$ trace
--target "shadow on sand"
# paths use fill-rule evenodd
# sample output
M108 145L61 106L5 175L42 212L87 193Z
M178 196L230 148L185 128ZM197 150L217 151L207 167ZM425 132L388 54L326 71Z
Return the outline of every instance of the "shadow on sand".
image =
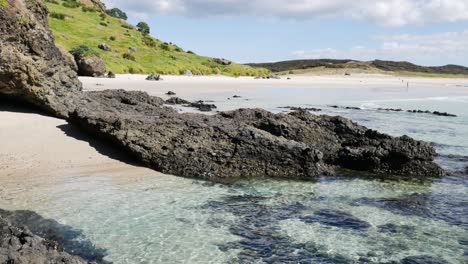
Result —
M123 150L119 148L114 146L110 143L104 140L97 138L82 130L78 127L68 123L67 124L56 126L63 132L68 136L80 141L86 142L99 153L112 159L117 160L130 165L136 166L143 167L143 165L130 155ZM54 117L39 109L35 108L13 99L7 98L0 98L0 112L7 112L29 114L36 114L49 117Z

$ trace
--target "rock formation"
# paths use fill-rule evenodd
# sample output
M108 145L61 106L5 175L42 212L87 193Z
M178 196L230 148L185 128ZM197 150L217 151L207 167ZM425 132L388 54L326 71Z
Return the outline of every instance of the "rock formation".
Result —
M78 67L79 71L78 72L80 76L84 76L95 77L104 76L106 73L106 67L104 62L99 56L93 55L88 55L90 56L85 56L78 59L77 62Z
M55 241L47 240L35 235L26 228L19 228L11 225L0 216L0 263L31 264L60 264L86 264L88 262L76 256L72 256L67 253L62 251L60 246Z
M142 92L128 92L121 90L111 90L100 92L89 92L89 99L71 114L71 122L124 148L148 166L162 172L183 176L217 181L241 177L274 177L304 179L312 179L320 175L330 175L340 168L377 173L421 177L442 175L443 171L433 161L436 154L434 148L426 143L414 140L406 136L395 138L367 129L341 117L316 116L304 111L293 112L289 114L274 114L258 109L247 109L221 113L211 116L200 114L181 114L172 108L163 106L165 102L159 98L150 96Z
M28 1L6 0L6 7L0 9L0 94L10 96L19 99L60 117L66 117L69 111L74 110L73 93L81 90L81 84L77 78L76 72L64 56L54 44L54 38L48 27L47 17L48 13L46 7L42 1Z

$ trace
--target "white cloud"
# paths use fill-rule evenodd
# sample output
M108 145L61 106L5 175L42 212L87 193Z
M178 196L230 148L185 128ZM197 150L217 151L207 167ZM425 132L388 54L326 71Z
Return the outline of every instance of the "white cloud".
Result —
M141 0L137 1L119 0L103 0L107 5L113 7L118 7L132 14L143 15L165 14L170 15L199 16L230 16L249 15L265 17L277 17L291 19L309 19L326 16L344 16L368 20L381 24L393 26L401 26L409 24L420 24L444 21L455 21L468 20L468 0L329 0L325 1L321 0Z
M459 62L468 57L468 30L458 32L451 32L423 35L408 35L410 34L387 36L378 36L374 38L382 42L376 47L362 47L362 46L343 49L337 49L331 48L294 51L291 55L296 59L315 59L320 58L343 59L372 60L377 59L404 60L420 62L450 61Z

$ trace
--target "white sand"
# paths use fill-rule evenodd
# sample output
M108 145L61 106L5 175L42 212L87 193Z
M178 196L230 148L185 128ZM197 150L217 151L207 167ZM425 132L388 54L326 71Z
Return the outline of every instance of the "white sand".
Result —
M33 113L22 112L23 109L1 106L0 111L0 183L0 196L3 188L11 188L19 182L32 188L41 185L72 177L98 175L103 173L117 175L160 175L160 174L145 168L129 165L120 161L119 151L108 148L103 144L89 138L84 134L68 125L66 121ZM106 155L113 152L117 154L111 154L112 158Z
M133 175L161 175L150 170L130 165L115 158L113 153L118 151L106 148L104 144L90 138L68 125L66 121L27 112L2 106L0 110L0 181L4 184L17 178L26 179L26 182L39 184L53 177L66 177L84 175L90 175L94 173L107 173ZM85 90L119 89L136 90L142 90L154 95L162 95L171 89L182 97L192 97L199 93L216 93L222 91L227 91L235 93L244 89L259 89L273 87L297 87L308 88L351 87L399 87L406 86L405 82L409 82L411 87L420 87L439 89L446 87L454 88L468 85L468 79L407 78L402 78L387 76L380 76L359 75L350 77L340 76L309 77L303 76L291 76L291 80L284 78L280 80L255 80L250 77L235 78L223 77L194 77L164 76L164 81L158 82L145 81L143 75L118 75L117 79L91 78L82 78Z
M468 87L468 79L407 77L399 77L387 75L367 74L360 74L351 76L312 76L300 75L282 76L280 80L256 80L252 77L242 77L238 78L219 76L195 76L191 77L183 76L163 76L164 81L145 81L146 75L117 75L116 79L98 78L80 78L83 83L85 90L94 90L115 89L138 90L147 92L151 95L158 96L163 96L168 90L176 92L178 96L191 98L198 93L216 93L229 91L230 92L241 92L246 89L279 88L361 88L406 88L408 82L410 88L417 88L438 89L446 87Z

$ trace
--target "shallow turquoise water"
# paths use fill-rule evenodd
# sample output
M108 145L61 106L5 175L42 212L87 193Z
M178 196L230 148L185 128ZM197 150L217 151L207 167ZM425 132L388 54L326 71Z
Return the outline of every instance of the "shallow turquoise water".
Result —
M453 176L425 181L388 181L355 177L323 177L314 182L280 181L267 179L243 181L230 185L213 184L170 176L160 177L138 177L129 181L116 181L109 175L75 177L58 181L55 185L42 186L29 190L0 188L0 208L11 210L31 209L46 218L56 219L58 223L49 225L75 242L69 244L68 250L80 253L86 251L86 257L119 263L386 263L399 263L407 257L422 256L447 263L468 263L468 177L459 175L468 162L468 90L455 89L444 91L366 90L330 89L326 91L315 89L267 89L243 94L243 99L227 101L228 94L207 95L201 99L214 100L222 111L242 107L261 107L278 112L284 110L278 107L289 105L321 107L326 114L343 115L369 127L397 136L405 134L435 143L440 154L438 162L453 172ZM457 114L457 118L439 117L430 115L376 111L380 107L441 111ZM361 107L365 110L346 110L329 108L330 104Z

